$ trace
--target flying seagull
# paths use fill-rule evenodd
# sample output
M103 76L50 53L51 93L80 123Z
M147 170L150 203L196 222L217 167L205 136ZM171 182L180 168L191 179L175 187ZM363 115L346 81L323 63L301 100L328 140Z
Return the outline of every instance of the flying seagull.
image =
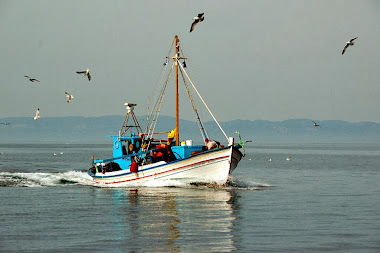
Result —
M34 78L29 77L31 76L26 75L23 77L25 77L31 82L36 82L34 81L39 82L40 82L40 81Z
M75 73L80 74L84 74L82 75L87 76L89 81L91 80L90 69L86 69L85 71L78 71Z
M1 124L6 125L10 125L10 123L6 122L4 123L0 123Z
M312 121L314 126L317 127L322 127L320 125L313 121Z
M192 32L197 24L199 23L197 22L202 22L204 19L204 13L199 13L201 14L197 14L199 15L193 18L194 21L191 26L190 32Z
M66 92L65 93L65 94L67 98L67 103L70 103L72 98L73 98L75 97L70 94Z
M355 38L350 39L352 40L347 41L345 47L343 48L342 55L344 54L346 50L349 46L353 46L354 44L354 40L355 40L359 37L355 37Z
M38 120L40 117L40 109L38 108L36 112L36 117L35 115L34 120Z

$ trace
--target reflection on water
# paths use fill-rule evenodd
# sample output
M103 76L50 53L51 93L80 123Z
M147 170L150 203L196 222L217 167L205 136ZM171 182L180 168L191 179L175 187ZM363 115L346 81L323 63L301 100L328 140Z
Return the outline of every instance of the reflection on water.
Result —
M109 236L108 240L112 240L121 250L131 252L138 251L175 252L185 251L220 252L229 252L237 249L236 243L239 241L234 232L239 210L239 197L236 190L201 188L140 188L136 193L127 189L102 189L110 199L109 213L105 217L105 226L110 226Z

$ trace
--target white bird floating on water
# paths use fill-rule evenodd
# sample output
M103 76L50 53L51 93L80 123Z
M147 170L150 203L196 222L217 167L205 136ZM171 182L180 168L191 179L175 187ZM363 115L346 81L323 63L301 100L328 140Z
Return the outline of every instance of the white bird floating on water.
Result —
M197 22L202 22L204 19L204 13L199 13L201 14L197 14L199 15L193 18L194 21L191 26L190 32L192 32L197 24L199 23Z
M90 69L86 69L85 71L78 71L75 73L80 74L84 74L82 75L87 76L89 81L91 80Z
M273 160L270 158L267 160L270 162Z
M342 55L344 54L346 50L349 46L353 46L354 44L354 40L355 40L359 37L355 37L355 38L350 39L352 40L347 41L345 47L343 48Z
M292 159L290 156L286 158L287 161L291 161Z
M66 92L65 93L65 94L67 98L67 103L70 103L72 98L74 98L74 96Z
M36 112L36 116L35 114L34 120L38 120L40 117L40 109L38 108Z
M40 82L40 81L34 78L29 77L31 76L26 75L23 77L25 77L31 82L36 82L34 81L39 82Z

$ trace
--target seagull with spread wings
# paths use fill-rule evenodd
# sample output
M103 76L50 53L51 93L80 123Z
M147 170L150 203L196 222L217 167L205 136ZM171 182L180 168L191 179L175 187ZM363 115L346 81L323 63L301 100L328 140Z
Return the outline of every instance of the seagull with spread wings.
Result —
M322 127L320 125L313 121L312 121L314 126L317 127Z
M344 48L343 47L342 56L344 54L346 50L349 46L353 46L354 45L354 41L359 37L354 37L356 38L353 38L346 42L346 44Z
M31 82L40 82L40 81L34 78L29 77L31 76L26 75L23 77L25 77Z
M91 80L90 69L86 69L85 71L78 71L75 73L80 74L84 74L82 75L87 76L89 81Z
M199 14L195 17L192 19L194 20L191 26L190 32L192 32L197 24L200 22L202 22L204 19L204 13L201 13Z

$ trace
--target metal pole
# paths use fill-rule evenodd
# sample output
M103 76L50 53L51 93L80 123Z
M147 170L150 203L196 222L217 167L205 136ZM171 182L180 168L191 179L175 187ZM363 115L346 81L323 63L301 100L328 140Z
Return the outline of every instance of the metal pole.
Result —
M178 40L179 42L178 37L179 36L175 35L175 57L176 75L176 146L179 146L179 98L178 81Z

